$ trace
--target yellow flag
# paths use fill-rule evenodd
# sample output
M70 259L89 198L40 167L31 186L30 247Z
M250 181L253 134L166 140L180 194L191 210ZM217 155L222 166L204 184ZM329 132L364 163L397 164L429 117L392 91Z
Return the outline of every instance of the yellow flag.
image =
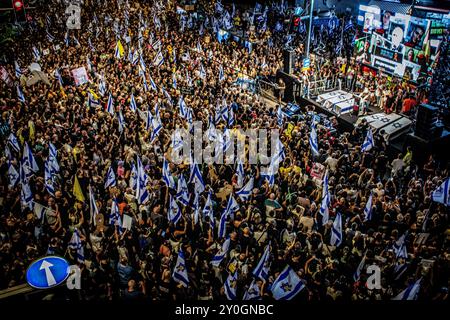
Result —
M124 49L119 39L116 46L115 55L115 57L118 58L122 58L122 57L124 54Z
M29 135L32 140L34 140L35 136L35 126L33 121L31 120L29 120L28 123L29 131Z
M99 100L99 96L91 89L88 89L91 94L95 100Z
M75 175L73 187L73 194L76 199L81 202L84 202L85 200L84 196L82 192L81 187L78 180L77 176Z

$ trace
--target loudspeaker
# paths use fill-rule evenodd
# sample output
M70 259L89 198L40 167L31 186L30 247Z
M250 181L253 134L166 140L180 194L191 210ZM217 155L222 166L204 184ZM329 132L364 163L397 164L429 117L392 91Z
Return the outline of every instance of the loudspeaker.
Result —
M427 140L431 140L439 137L442 133L442 126L438 125L437 124L439 108L426 104L421 104L418 108L416 116L415 135L423 139Z
M283 71L288 74L292 74L294 69L295 59L295 52L292 50L284 49L283 52Z

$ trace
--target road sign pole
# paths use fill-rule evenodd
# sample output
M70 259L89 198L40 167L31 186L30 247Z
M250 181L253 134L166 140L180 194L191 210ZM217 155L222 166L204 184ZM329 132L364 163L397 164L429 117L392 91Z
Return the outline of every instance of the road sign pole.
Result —
M310 43L312 27L312 23L314 4L314 0L310 0L310 7L309 24L308 35L307 40L306 53L305 58L309 58L310 50Z

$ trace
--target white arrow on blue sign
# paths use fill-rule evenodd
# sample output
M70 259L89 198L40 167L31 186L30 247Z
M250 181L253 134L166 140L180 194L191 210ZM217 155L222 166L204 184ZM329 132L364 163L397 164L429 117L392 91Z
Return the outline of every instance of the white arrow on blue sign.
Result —
M48 256L39 259L33 262L28 268L26 274L26 279L28 284L33 287L39 289L47 289L58 285L62 283L66 280L69 275L70 270L68 262L64 259L60 257L54 256Z

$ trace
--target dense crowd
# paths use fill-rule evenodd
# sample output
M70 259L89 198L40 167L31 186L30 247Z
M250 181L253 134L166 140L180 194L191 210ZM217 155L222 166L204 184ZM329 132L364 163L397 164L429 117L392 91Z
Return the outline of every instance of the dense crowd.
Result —
M349 134L317 124L318 155L312 156L309 138L314 112L305 113L304 117L284 118L280 126L277 110L253 92L238 85L237 79L274 75L281 66L281 47L264 41L250 51L242 46L218 42L212 30L212 20L221 16L214 8L208 8L210 25L195 19L184 27L172 1L108 1L108 6L98 5L101 1L91 0L82 5L82 31L70 30L68 45L62 6L53 4L34 12L30 28L23 31L23 40L4 50L10 60L9 71L14 76L14 60L24 67L34 60L32 46L41 50L39 65L49 76L50 86L42 82L26 87L26 71L20 80L25 103L18 100L16 87L1 86L2 124L9 124L1 143L0 182L0 290L24 283L26 269L32 261L47 254L60 255L82 270L80 299L218 300L227 298L224 287L227 278L237 270L236 295L239 301L254 283L263 299L272 299L271 285L288 264L305 285L294 300L389 300L422 277L419 299L446 299L449 285L449 250L448 213L445 206L431 201L430 195L448 176L448 163L435 160L432 155L426 164L418 166L411 151L391 159L384 143L377 139L371 151L360 151L369 126L363 122ZM171 134L175 128L189 127L188 119L180 114L179 103L181 96L192 112L193 121L202 121L205 132L217 114L216 106L226 104L234 111L235 123L215 122L217 130L227 128L235 135L238 128L280 129L286 157L271 184L261 173L261 165L244 164L245 177L254 177L254 188L247 202L235 196L239 209L227 220L225 237L218 237L218 225L231 195L241 188L234 165L199 165L206 188L199 196L199 206L203 209L210 193L215 223L201 212L198 221L194 218L194 184L188 184L189 200L187 205L179 204L183 217L175 224L168 220L169 198L176 198L177 190L167 186L163 179L163 159L169 160L173 143ZM19 172L26 143L32 151L39 170L27 177L33 201L24 203L21 183L10 186L9 169L11 165ZM327 169L329 192L329 220L324 222L320 212L323 183L311 177L318 163ZM132 179L139 160L147 176L148 201L139 204ZM49 155L50 142L56 147L59 171L54 173L53 195L46 186L45 168ZM270 269L267 279L254 279L253 271L270 243ZM365 284L369 275L362 270L373 264L381 268L381 289L369 289ZM187 287L173 277L180 249L184 254L189 283ZM121 217L132 216L132 228L128 230L115 223L110 224L111 207L116 205ZM156 118L158 110L163 128L156 137L141 113L149 110ZM338 245L330 245L334 220L338 212L342 218L342 242ZM77 87L69 70L86 66L90 82ZM170 163L169 168L176 182L183 176L188 181L190 165ZM230 243L225 257L217 267L210 263L228 238ZM80 259L78 247L70 246L74 233L79 234L84 256ZM147 70L127 55L139 49ZM378 103L382 107L398 111L393 99ZM94 219L89 197L92 192L99 213ZM365 219L364 208L372 196L371 219ZM105 188L111 167L116 179L115 185ZM124 48L124 56L116 57L119 36ZM152 64L160 51L165 61L159 67ZM272 37L270 29L255 36L263 40ZM12 132L21 147L16 151L9 138ZM425 267L423 259L433 260L432 267ZM113 110L108 110L109 93L112 98ZM360 79L361 90L371 85ZM131 108L133 95L138 110ZM244 12L237 8L234 15L241 16ZM99 100L101 105L92 104L90 99ZM47 32L56 38L50 43ZM359 71L353 70L358 83ZM105 94L99 87L105 83ZM396 89L390 95L401 95ZM153 80L157 90L150 88ZM43 215L38 218L37 207Z

